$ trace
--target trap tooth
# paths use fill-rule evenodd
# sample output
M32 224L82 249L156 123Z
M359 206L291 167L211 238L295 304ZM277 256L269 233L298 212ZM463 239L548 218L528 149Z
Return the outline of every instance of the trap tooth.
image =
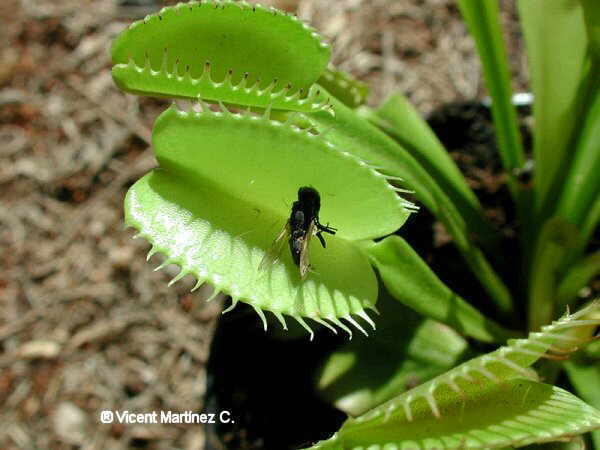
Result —
M245 71L240 82L235 87L235 89L246 91L250 89L249 88L247 85L247 81L249 76L249 73Z
M400 197L399 196L401 208L402 207L407 210L411 213L414 213L419 211L420 207L411 202L408 201Z
M209 83L214 84L214 82L211 75L211 63L207 60L204 64L202 73L198 80L200 82L204 81Z
M313 320L328 328L335 334L337 334L337 330L330 324L327 321L317 317L311 317Z
M199 113L205 112L209 112L210 110L207 103L206 103L199 97L198 97L195 104L198 106L198 109L194 109L194 112Z
M395 187L397 186L392 186L392 189L397 192L399 193L406 194L413 194L416 192L413 190L406 189Z
M264 312L257 306L253 304L250 306L252 306L257 314L260 318L263 324L264 331L267 331L267 321Z
M236 307L239 300L237 298L233 298L232 296L232 302L230 306L222 311L222 315L231 311Z
M181 269L179 273L172 279L169 282L167 286L169 287L171 286L184 277L187 273L188 272L183 269Z
M154 269L154 271L158 271L163 269L167 266L172 263L172 260L168 258L158 266Z
M264 91L266 92L271 93L276 90L275 89L278 83L278 78L274 78Z
M198 278L195 285L194 286L191 290L190 292L194 292L198 289L204 284L205 280Z
M358 312L354 314L356 314L365 320L373 329L374 330L376 330L376 326L372 319L369 317L365 310L361 310Z
M284 330L287 330L287 324L285 320L285 317L280 312L272 311L275 316L281 324Z
M497 357L496 360L497 361L514 370L527 378L531 378L532 377L532 373L525 368L522 367L507 358L503 357Z
M210 296L206 299L206 302L210 302L210 301L214 300L221 291L217 287L213 286L213 291Z
M352 330L339 320L338 318L334 317L330 317L327 319L348 333L350 341L352 339L353 335Z
M471 370L475 372L479 373L486 378L495 383L498 383L500 380L487 369L485 368L483 364L482 364L478 366L471 366Z
M356 328L361 331L364 335L368 337L369 336L368 334L356 320L354 320L350 314L348 314L342 317Z
M406 419L409 423L413 421L412 409L411 411L410 403L412 402L412 397L410 394L402 404Z
M265 109L262 116L264 120L271 120L270 116L271 114L272 103L269 103Z
M146 257L146 261L149 261L153 255L157 253L158 251L158 249L154 246L152 246L150 250L148 252Z
M474 382L474 378L469 375L470 369L471 371L470 365L466 364L468 365L463 366L460 371L459 373L460 375L461 376L469 382Z
M433 392L429 391L423 396L425 397L434 416L438 419L441 417L437 404L433 396Z
M383 421L385 423L389 420L392 414L396 409L394 405L392 404L390 404L386 409L384 414ZM392 449L389 450L393 450L393 447Z
M224 102L219 101L218 103L220 110L224 115L229 116L233 116L233 113L222 103Z
M452 377L448 377L448 378L449 379L445 380L445 384L449 386L452 390L463 397L464 397L465 394L463 390L460 389Z
M387 180L392 181L397 181L402 182L405 180L401 177L393 176L382 174Z
M309 332L310 338L309 338L311 342L314 338L314 333L308 324L304 321L302 317L298 315L295 315L293 316L300 325Z
M232 69L229 69L226 73L225 77L222 82L224 84L231 84L232 82L232 77L233 73Z

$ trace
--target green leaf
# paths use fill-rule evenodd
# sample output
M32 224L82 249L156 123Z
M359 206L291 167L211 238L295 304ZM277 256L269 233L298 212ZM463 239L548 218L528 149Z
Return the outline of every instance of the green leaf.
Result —
M527 368L557 345L562 355L576 350L577 345L589 339L589 335L600 323L600 318L593 318L600 309L600 302L596 302L572 315L568 315L524 339L510 340L508 345L488 354L472 359L354 419L348 419L339 431L328 440L315 445L312 449L341 449L345 450L418 448L425 449L490 448L524 445L558 440L600 428L600 412L561 388L536 382L535 372Z
M471 33L475 40L483 69L484 78L492 100L492 113L502 164L508 176L508 181L514 198L518 199L517 183L514 177L517 170L523 167L525 161L517 119L516 112L511 100L512 93L510 76L507 63L507 56L499 21L499 10L498 3L494 1L468 0L459 0L458 4Z
M552 188L563 185L564 168L569 159L569 148L578 118L578 110L579 106L578 93L586 65L587 37L581 5L577 0L522 0L517 2L527 48L532 85L535 98L534 107L534 152L536 168L534 176L538 207L554 203Z
M426 316L439 321L451 327L460 332L485 342L501 342L514 335L483 315L476 309L452 291L431 271L427 265L406 242L398 236L390 236L381 241L368 247L368 253L386 287L393 296L405 305Z
M209 1L181 3L176 6L163 8L159 13L148 16L142 21L135 22L115 39L112 49L113 77L120 89L137 94L197 99L198 95L203 99L241 105L310 111L327 108L326 99L314 90L308 91L326 68L330 55L330 48L314 30L293 16L277 10L244 2L209 0Z
M357 416L414 386L430 379L454 366L467 348L467 342L450 328L432 320L423 317L390 297L386 290L381 290L378 301L378 309L380 313L377 323L377 329L368 338L360 336L345 344L328 357L319 376L318 387L324 398L352 416ZM402 327L398 326L399 317L402 321Z
M565 181L557 207L556 214L574 224L579 226L583 223L593 204L597 199L600 193L600 135L600 86L598 82L599 70L595 78L595 87L590 94L590 106L582 120L582 126L573 153L573 161Z
M332 105L335 111L335 117L323 112L312 113L309 117L316 123L319 130L326 134L328 140L382 170L404 188L412 189L416 198L426 206L444 225L453 238L454 242L464 256L467 262L501 312L505 313L511 310L513 305L512 298L509 291L493 269L480 249L475 246L470 237L474 232L454 204L429 173L401 146L389 136L332 97Z
M600 9L596 0L580 0L583 8L590 49L593 55L596 60L600 59Z
M127 224L136 228L153 246L151 253L162 252L167 256L164 265L172 263L181 266L181 271L176 280L189 273L198 278L198 285L207 282L232 297L233 305L242 300L252 305L264 320L263 310L272 311L285 326L283 315L290 315L303 324L306 317L328 326L332 323L352 333L339 319L343 319L362 330L352 316L356 314L372 324L364 309L374 307L377 294L377 283L374 273L357 241L389 233L403 224L409 214L408 203L400 198L382 175L369 168L355 157L341 151L318 135L250 114L233 114L228 111L185 112L171 107L157 119L153 132L153 144L160 167L137 182L128 192L125 204ZM292 202L301 186L314 186L321 194L320 220L338 228L337 235L327 237L327 249L311 245L311 263L314 271L303 281L287 250L277 261L263 270L258 265L288 219Z
M560 283L556 295L558 308L563 308L572 302L576 297L578 292L590 282L595 277L600 275L600 250L594 253L589 255L570 268Z
M529 293L528 320L530 330L537 330L543 325L550 322L555 314L557 289L560 281L560 269L566 256L573 248L577 241L578 231L575 226L557 216L545 223L540 234L532 263Z
M576 252L579 254L583 253L587 244L591 238L597 227L600 222L600 196L598 196L592 205L589 211L585 220L581 226L579 235L577 241L576 248Z

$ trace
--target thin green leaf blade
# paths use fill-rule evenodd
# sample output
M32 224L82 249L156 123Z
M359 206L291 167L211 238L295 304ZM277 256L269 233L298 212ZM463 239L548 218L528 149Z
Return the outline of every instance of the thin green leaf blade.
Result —
M595 72L595 86L590 93L590 105L584 118L580 133L573 152L573 162L566 177L558 203L556 214L578 226L583 223L594 202L600 194L600 84L599 80L600 70ZM596 67L600 69L600 65Z
M595 277L600 276L600 250L594 253L589 255L570 268L567 273L561 281L558 287L556 296L558 308L564 308L576 298L578 292L590 282Z
M445 324L460 332L485 342L502 342L515 334L509 331L487 318L467 302L449 289L429 268L405 240L398 236L390 236L368 248L368 253L381 278L389 292L399 301L422 314Z
M545 223L540 233L532 264L529 291L528 320L530 330L537 330L543 325L550 322L555 315L560 270L568 253L573 250L577 240L578 231L575 226L559 217L555 217Z
M533 91L535 96L534 109L534 154L536 166L534 176L537 204L540 208L547 203L552 203L550 196L552 188L563 184L565 162L569 160L568 149L578 117L578 93L586 65L587 37L581 4L577 1L569 0L522 0L517 3L522 25L527 49Z
M525 161L515 108L511 101L512 93L510 76L507 63L507 53L503 40L499 20L499 9L497 1L467 0L459 0L458 3L464 18L475 40L482 65L485 81L492 100L492 113L502 164L509 178L509 182L514 198L518 198L517 185L515 178L516 170L522 168Z
M596 0L580 0L583 7L586 26L588 34L588 38L590 43L590 48L595 59L600 60L600 9Z

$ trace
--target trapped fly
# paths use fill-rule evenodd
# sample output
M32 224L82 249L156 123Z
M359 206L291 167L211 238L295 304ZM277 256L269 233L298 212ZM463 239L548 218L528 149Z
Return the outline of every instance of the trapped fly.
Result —
M320 203L320 196L317 190L312 187L301 187L298 192L298 200L293 203L290 217L277 237L263 258L259 266L259 270L263 270L277 259L283 247L283 243L287 240L294 263L299 267L301 279L305 278L310 268L309 249L310 240L315 234L324 248L326 248L326 243L322 233L336 234L337 229L320 223L319 219Z

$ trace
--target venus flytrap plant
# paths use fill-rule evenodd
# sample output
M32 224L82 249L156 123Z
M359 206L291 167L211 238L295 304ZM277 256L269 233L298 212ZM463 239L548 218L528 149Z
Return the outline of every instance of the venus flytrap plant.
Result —
M442 222L501 318L516 320L515 301L523 292L511 292L495 269L504 259L497 232L484 220L480 203L439 141L411 105L398 93L377 110L364 107L368 87L328 65L330 49L313 29L287 13L241 1L209 0L178 4L133 24L116 39L112 51L114 79L118 86L130 93L192 100L193 106L181 108L174 105L157 118L153 131L153 146L159 166L130 187L125 203L125 220L153 245L147 257L160 252L166 257L158 269L172 263L181 267L171 284L191 273L197 280L194 290L205 283L232 298L228 311L241 301L251 305L267 328L268 311L287 329L286 315L295 319L313 335L308 318L336 332L342 328L352 337L351 325L367 334L363 323L376 327L367 310L375 310L379 291L383 301L398 301L425 317L407 325L395 323L408 316L384 304L384 312L399 316L382 318L380 336L368 342L369 353L388 352L392 358L373 390L358 396L341 388L329 398L354 417L336 435L314 448L378 450L505 447L562 439L600 427L600 413L560 388L539 383L530 366L539 359L561 360L589 339L598 323L598 302L523 339L510 340L507 346L454 367L467 357L464 335L490 344L521 336L521 332L506 329L448 288L402 237L392 235L417 207L401 196L410 193ZM561 140L577 144L564 174L569 186L561 190L556 173L543 174L540 192L526 192L514 177L524 160L515 115L507 95L510 89L495 6L478 0L460 0L460 6L477 40L494 104L494 119L500 134L499 146L517 209L525 226L521 243L531 285L526 287L533 331L550 320L557 308L572 305L576 292L599 270L598 258L584 253L600 215L594 171L600 159L594 151L598 120L598 89L593 83L598 54L591 52L593 62L579 78L570 70L568 92L542 102L541 120L554 102L590 114L569 123L571 138ZM335 236L327 236L327 248L310 245L311 271L304 278L285 249L273 264L261 264L290 215L291 205L303 185L317 189L321 197L320 221L337 229ZM368 359L356 359L367 346L356 339L331 357L322 374L321 387L346 374L354 390L357 372L369 372ZM597 13L585 15L590 42L597 44ZM414 371L430 381L400 395ZM547 65L548 48L537 42L538 60ZM558 192L557 208L546 209L548 192ZM445 359L436 354L445 346L426 342L451 340ZM573 27L579 12L554 22ZM579 103L572 98L575 93L590 92L589 100ZM571 379L581 379L578 365L569 367ZM545 165L556 169L561 152ZM411 364L394 366L394 357L406 359ZM590 1L584 0L585 10L593 11ZM530 17L531 30L541 24ZM579 90L572 84L583 79Z

